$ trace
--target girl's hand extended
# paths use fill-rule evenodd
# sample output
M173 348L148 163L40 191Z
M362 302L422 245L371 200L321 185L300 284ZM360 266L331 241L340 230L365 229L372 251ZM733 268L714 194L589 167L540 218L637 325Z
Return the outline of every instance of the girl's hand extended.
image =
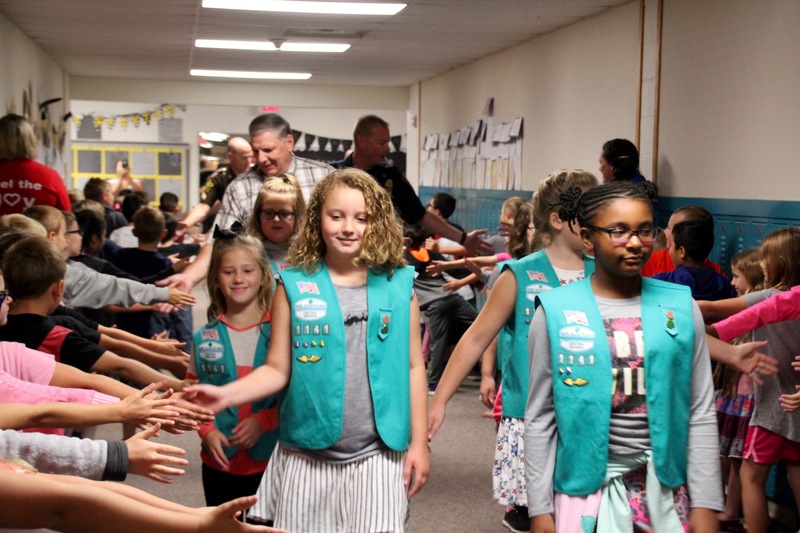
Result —
M224 452L223 448L230 448L231 446L229 441L222 432L217 429L214 429L205 435L203 439L203 448L214 460L222 470L227 471L230 465L229 461Z
M411 444L407 453L404 466L404 472L403 476L404 484L407 488L407 493L409 498L413 497L427 482L429 471L429 459L427 443L420 445Z
M184 399L194 404L210 410L215 414L228 407L228 402L220 388L212 385L202 384L198 384L187 387L183 390L184 395Z

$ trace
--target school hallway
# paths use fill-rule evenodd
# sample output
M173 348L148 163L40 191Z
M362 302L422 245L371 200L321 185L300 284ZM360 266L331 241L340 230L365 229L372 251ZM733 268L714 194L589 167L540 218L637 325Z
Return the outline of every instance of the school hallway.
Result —
M491 472L495 440L494 421L480 416L486 409L478 399L478 382L466 380L450 403L445 423L432 444L430 479L423 490L412 500L409 533L498 533L509 530L502 526L503 508L492 499ZM162 432L159 441L184 448L190 462L183 477L174 479L172 485L164 485L139 476L130 475L125 483L188 506L205 506L201 477L201 461L199 456L200 440L196 434L174 435ZM121 432L118 426L104 426L98 429L97 438L120 438Z

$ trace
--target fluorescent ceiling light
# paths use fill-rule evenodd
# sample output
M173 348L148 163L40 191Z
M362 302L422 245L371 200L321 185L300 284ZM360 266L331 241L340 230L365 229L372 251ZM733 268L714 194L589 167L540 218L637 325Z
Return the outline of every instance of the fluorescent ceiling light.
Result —
M321 43L295 43L285 42L281 43L279 47L270 41L245 41L223 40L197 39L195 43L195 47L204 48L267 51L306 52L333 52L340 53L345 51L350 48L351 44Z
M336 2L278 0L203 0L202 7L210 8L295 13L305 13L343 15L378 15L389 16L394 15L406 7L404 3Z
M199 136L208 141L215 142L222 142L227 141L230 135L218 132L199 132Z
M236 78L267 79L305 80L309 79L312 75L309 73L291 73L269 72L241 71L212 70L196 69L191 69L189 73L193 76Z

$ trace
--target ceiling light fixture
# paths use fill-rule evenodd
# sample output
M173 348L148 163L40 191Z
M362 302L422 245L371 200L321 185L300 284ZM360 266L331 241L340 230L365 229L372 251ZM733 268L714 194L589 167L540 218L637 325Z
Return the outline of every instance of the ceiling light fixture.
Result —
M195 46L199 48L231 49L238 50L301 52L341 53L350 48L351 44L321 43L294 43L282 41L275 42L271 41L244 41L226 40L196 39Z
M193 76L210 77L237 78L287 80L307 80L313 75L309 73L292 73L270 72L243 71L210 70L200 69L191 69L189 73Z
M336 2L277 0L203 0L202 6L206 8L229 9L293 13L306 13L340 15L376 15L389 16L394 15L405 8L407 4L399 3Z

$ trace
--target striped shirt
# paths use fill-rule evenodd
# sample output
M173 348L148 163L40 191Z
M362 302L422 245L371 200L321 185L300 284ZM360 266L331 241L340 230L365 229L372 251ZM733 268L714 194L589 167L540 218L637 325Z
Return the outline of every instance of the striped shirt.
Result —
M234 222L238 221L245 225L252 214L255 200L261 187L269 178L263 174L259 168L255 166L245 173L235 178L228 186L223 197L221 207L215 218L214 224L224 229L228 229ZM292 160L286 173L295 177L302 191L304 198L308 201L315 185L335 169L326 163L293 156Z

